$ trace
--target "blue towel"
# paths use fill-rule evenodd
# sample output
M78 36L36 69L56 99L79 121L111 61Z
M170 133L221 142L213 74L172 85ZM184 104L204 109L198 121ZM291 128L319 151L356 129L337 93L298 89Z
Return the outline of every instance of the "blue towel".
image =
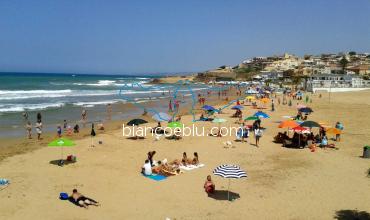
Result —
M144 176L153 180L157 181L161 181L166 179L168 177L161 175L153 175L153 174L148 176L143 174L143 176Z

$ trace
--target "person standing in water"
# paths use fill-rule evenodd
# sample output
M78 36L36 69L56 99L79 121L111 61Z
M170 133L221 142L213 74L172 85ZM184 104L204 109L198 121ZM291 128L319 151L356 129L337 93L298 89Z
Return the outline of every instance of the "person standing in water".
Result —
M41 140L42 128L42 124L41 120L39 120L36 122L35 129L36 127L37 136L38 140Z
M32 126L30 121L28 121L25 127L26 127L26 128L28 139L32 139Z
M86 109L83 109L81 114L82 120L81 118L83 125L84 127L85 125L85 124L87 121L87 113Z

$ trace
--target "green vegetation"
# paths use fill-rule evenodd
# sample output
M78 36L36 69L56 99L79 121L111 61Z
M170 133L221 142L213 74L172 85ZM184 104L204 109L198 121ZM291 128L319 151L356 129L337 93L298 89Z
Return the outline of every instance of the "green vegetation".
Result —
M355 51L350 51L349 54L351 56L353 56L357 54Z
M346 68L349 62L344 55L341 60L339 62L342 68L342 73L344 73L345 68Z

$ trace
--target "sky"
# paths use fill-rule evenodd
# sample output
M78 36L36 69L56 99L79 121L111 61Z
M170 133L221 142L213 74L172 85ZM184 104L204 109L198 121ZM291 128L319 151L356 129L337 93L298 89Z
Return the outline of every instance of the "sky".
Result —
M114 74L133 74L190 72L203 71L225 65L235 65L250 57L282 54L286 52L298 55L347 51L370 52L370 0L312 0L308 1L286 0L188 0L184 1L166 0L134 0L130 1L118 0L93 0L33 1L3 0L0 4L0 71L23 72L93 73Z

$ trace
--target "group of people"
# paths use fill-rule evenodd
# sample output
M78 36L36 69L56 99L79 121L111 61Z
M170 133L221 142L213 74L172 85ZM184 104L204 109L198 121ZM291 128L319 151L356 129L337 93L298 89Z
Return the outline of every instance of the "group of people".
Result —
M35 127L37 135L37 139L39 140L43 139L41 137L43 125L42 122L42 118L41 113L37 113L37 119L34 127ZM26 124L25 123L26 132L27 130L27 135L28 139L32 139L32 129L33 127L29 119L29 116L27 112L25 112L21 115L23 115L23 118Z
M284 147L304 148L307 147L311 149L315 149L317 147L315 146L326 147L333 147L336 145L328 143L328 138L326 134L326 130L323 126L319 128L319 133L315 135L314 135L312 131L309 133L305 133L307 134L295 132L294 133L291 139L287 133L288 132L280 132L274 137L274 141L277 143L282 143ZM335 127L340 130L343 130L343 126L341 122L337 122ZM336 138L335 139L336 141L340 141L340 134L336 134Z
M255 141L255 146L258 147L259 147L259 143L260 139L263 135L263 129L261 126L261 120L259 119L257 120L255 120L251 127L246 126L245 123L242 123L237 132L237 138L241 140L241 142L246 142L250 135L250 131L252 131L254 135Z
M197 165L199 164L199 160L198 153L194 151L194 156L192 159L188 158L186 152L183 153L183 156L181 160L176 159L168 163L166 159L156 162L153 160L155 153L156 155L156 151L151 151L147 153L147 159L146 159L141 171L143 175L149 176L153 174L159 174L165 176L169 176L178 175L180 172L180 166Z

